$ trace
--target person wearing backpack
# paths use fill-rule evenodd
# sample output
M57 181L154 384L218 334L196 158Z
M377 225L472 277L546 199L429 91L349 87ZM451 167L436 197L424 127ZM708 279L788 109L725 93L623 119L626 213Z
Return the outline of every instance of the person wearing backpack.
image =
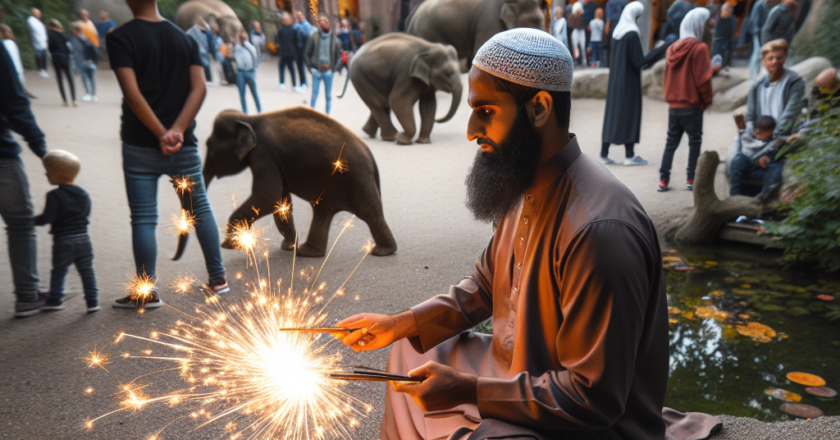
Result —
M72 59L75 65L75 69L81 77L87 93L82 97L82 101L89 101L98 102L95 77L99 56L97 48L87 39L83 32L81 24L77 22L73 24L73 34L70 39Z

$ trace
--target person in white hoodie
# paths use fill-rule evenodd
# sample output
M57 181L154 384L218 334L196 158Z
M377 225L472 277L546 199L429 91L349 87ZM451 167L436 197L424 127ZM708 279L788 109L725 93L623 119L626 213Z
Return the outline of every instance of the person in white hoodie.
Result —
M49 77L47 70L47 52L48 46L47 31L45 26L41 20L41 12L38 8L33 8L30 15L27 19L27 24L29 28L33 47L35 51L37 67L39 71L40 76L45 78Z
M563 15L564 15L563 8L558 6L554 8L554 18L552 26L552 33L557 40L559 40L568 50L569 46L567 31L567 22Z

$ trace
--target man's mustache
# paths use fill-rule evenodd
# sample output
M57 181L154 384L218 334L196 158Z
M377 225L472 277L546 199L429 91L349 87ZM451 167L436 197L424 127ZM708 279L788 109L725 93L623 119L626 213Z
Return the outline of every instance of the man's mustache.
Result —
M494 150L498 150L498 145L492 140L488 138L481 138L481 137L476 139L476 141L477 145L481 146L482 144L486 144L491 146Z

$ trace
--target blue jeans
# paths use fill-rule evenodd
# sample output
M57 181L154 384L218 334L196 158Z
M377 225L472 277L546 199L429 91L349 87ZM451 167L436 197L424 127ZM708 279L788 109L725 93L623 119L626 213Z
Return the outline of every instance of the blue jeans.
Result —
M325 113L330 115L331 105L331 93L333 78L333 73L332 69L322 72L317 69L311 69L312 75L312 87L311 106L314 110L319 92L320 84L323 79L325 91L326 105Z
M62 303L65 279L71 264L75 264L81 278L84 290L84 297L89 306L96 305L98 292L93 266L93 253L89 235L86 233L62 236L55 236L53 244L52 267L49 296L47 302L52 305Z
M195 231L203 253L211 284L218 284L225 275L225 270L222 262L218 227L207 197L201 169L201 160L197 146L185 146L172 155L164 156L159 149L123 144L122 149L126 189L131 215L133 249L137 275L145 274L151 277L155 276L157 250L155 234L157 223L157 186L161 175L176 176L188 176L194 183L191 193L193 210L196 218ZM176 190L170 189L173 198Z
M596 64L599 60L600 62L601 41L590 41L590 52L591 50L590 64Z
M755 161L749 157L743 154L737 154L732 160L730 171L730 196L742 195L741 186L743 178L748 175L762 178L762 191L768 191L773 187L781 184L784 165L784 160L776 161L771 162L765 170Z
M670 174L674 153L678 147L684 132L688 135L689 155L687 170L687 180L693 180L702 142L703 114L703 110L696 108L680 108L676 109L669 109L668 129L667 133L665 150L663 154L660 171L660 180L670 181Z
M33 208L27 178L22 161L18 156L11 158L0 158L0 214L6 226L8 245L9 258L11 266L15 293L18 301L38 301L38 285L40 281L37 272L37 248Z
M78 69L84 86L86 91L89 95L96 96L96 88L95 79L96 67L92 65L88 65L86 66L80 66Z
M255 80L255 71L236 71L236 81L241 101L242 111L247 114L247 106L245 94L246 90L245 89L246 85L250 88L258 113L261 113L261 106L257 91Z
M753 39L753 44L752 53L749 62L750 76L750 80L753 80L759 76L762 65L760 36L754 34Z
M292 86L294 87L296 86L295 61L295 57L291 56L281 56L278 64L279 70L279 84L285 84L285 71L287 67L290 73Z

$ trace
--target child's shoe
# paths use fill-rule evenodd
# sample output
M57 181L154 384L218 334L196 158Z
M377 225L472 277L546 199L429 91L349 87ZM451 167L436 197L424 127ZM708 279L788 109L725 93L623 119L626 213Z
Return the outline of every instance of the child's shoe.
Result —
M605 165L614 165L615 163L615 161L614 161L608 157L601 157L601 162Z
M51 293L48 296L44 305L41 309L43 311L57 311L65 309L65 306L62 299L63 295L55 295Z
M208 289L218 296L223 295L230 292L230 288L226 281L226 277L223 277L217 280L211 280L208 284Z
M146 301L141 303L135 295L129 294L121 298L116 300L112 303L112 307L117 308L158 308L162 306L163 302L160 298L158 292L152 291L149 297Z
M87 313L92 313L100 310L101 308L98 304L98 300L94 299L92 300L87 300Z
M693 179L688 179L686 182L685 186L688 191L693 191Z
M669 190L670 189L668 185L669 182L666 180L661 180L658 187L657 191L660 192L664 192Z
M639 156L635 156L631 158L626 158L624 161L624 166L636 166L647 165L649 162Z

